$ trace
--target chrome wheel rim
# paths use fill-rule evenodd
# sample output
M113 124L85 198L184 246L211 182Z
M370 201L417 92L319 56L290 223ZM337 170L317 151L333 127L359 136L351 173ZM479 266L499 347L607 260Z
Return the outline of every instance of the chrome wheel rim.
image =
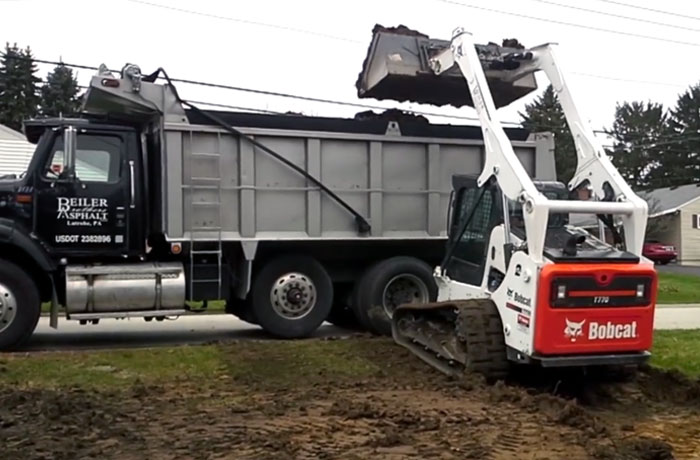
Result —
M0 282L0 333L7 329L12 324L17 312L17 299L10 289Z
M304 274L296 272L292 272L283 275L276 280L272 287L270 294L270 301L275 312L284 318L294 320L300 319L308 315L313 309L316 303L317 298L317 294L315 286L312 280Z
M387 283L384 289L382 298L383 300L383 308L386 314L389 318L393 318L393 313L398 306L402 304L421 303L425 303L429 302L429 292L428 287L425 282L415 275L409 274L402 274L394 277Z

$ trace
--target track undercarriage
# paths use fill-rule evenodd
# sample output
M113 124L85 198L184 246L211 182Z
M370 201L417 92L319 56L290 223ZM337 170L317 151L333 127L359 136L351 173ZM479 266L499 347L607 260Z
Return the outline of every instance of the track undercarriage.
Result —
M508 372L508 364L500 318L493 302L487 298L470 300L401 305L393 314L392 334L396 343L406 348L428 364L446 374L455 376L468 372L478 372L489 378L501 378Z

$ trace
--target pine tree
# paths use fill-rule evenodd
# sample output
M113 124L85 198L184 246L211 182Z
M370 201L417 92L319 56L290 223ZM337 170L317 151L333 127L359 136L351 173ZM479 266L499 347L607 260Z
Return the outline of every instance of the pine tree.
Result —
M53 69L53 71L48 74L46 82L41 89L41 113L45 116L67 116L78 111L79 105L77 96L79 91L77 81L74 76L72 70L61 63Z
M667 154L669 150L667 119L664 108L661 104L649 102L645 103L636 101L617 104L615 112L615 119L612 129L607 133L614 138L613 149L608 151L612 161L626 181L635 189L657 188L665 185L670 180L667 176Z
M563 110L553 89L552 85L549 85L541 96L531 104L526 105L525 114L521 113L522 123L525 128L534 132L550 132L554 135L555 143L555 161L558 180L565 183L569 182L575 172L577 157L572 135L568 127Z
M22 124L25 119L37 116L40 99L38 92L38 84L41 80L34 74L38 71L29 47L21 51L16 44L11 47L8 43L0 58L0 123L17 130L21 130Z
M664 169L667 177L668 185L680 185L700 182L700 83L690 87L680 95L675 106L670 112L668 127L672 135L667 141L668 151Z

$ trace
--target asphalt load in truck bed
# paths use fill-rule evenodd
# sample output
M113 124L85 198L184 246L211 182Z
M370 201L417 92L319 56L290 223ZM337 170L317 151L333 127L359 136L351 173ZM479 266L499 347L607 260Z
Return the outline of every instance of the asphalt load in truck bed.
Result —
M334 341L316 340L294 345L290 353L285 342L218 344L226 362L208 378L188 378L152 383L137 383L118 388L52 387L39 388L0 384L0 451L3 459L68 459L89 458L112 459L428 459L661 459L700 458L700 384L676 374L645 368L632 376L623 373L612 376L525 372L509 381L489 384L478 378L451 379L436 372L388 340L362 337ZM315 352L304 351L303 346L315 347Z

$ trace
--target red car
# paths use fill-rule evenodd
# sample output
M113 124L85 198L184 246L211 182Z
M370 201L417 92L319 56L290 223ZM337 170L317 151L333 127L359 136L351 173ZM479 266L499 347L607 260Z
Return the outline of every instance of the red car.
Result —
M664 265L677 258L677 252L675 246L662 243L656 240L648 240L643 247L643 255L654 262Z

